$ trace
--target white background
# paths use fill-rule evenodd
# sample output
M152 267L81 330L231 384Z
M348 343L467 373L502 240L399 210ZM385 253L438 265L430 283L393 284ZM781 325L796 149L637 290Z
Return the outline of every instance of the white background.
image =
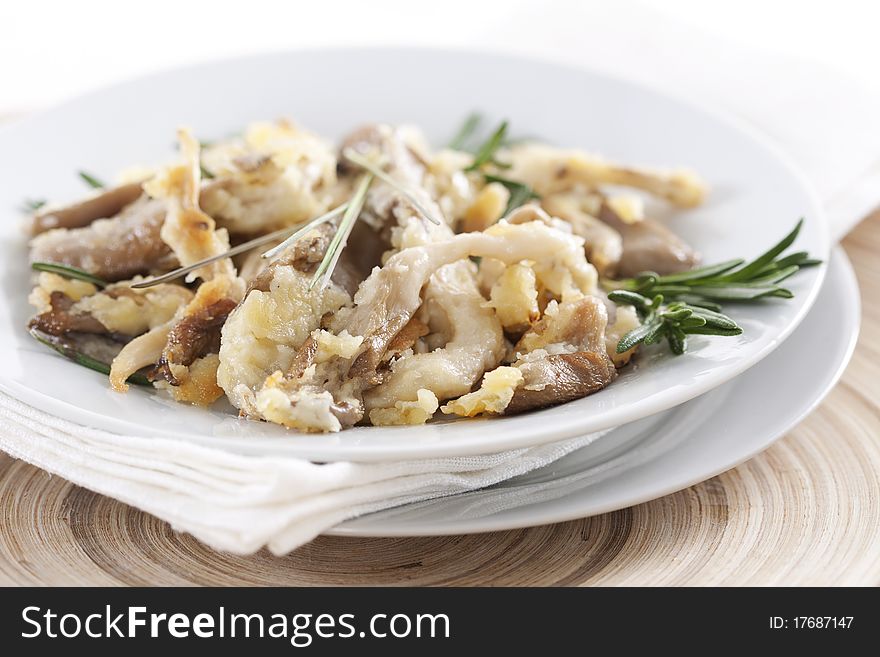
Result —
M661 64L711 68L715 63L711 48L685 64L670 55L670 48L692 53L695 46L717 43L803 58L810 65L819 64L850 76L861 85L880 87L880 40L877 35L880 18L880 2L846 0L815 2L776 0L739 0L732 2L685 0L602 2L511 0L363 1L333 0L288 1L274 0L149 0L145 2L98 0L57 1L37 0L4 0L0 5L0 113L8 114L35 109L110 82L181 64L244 53L330 44L412 44L481 47L524 52L614 69L626 61L633 76L643 67L647 76L663 78ZM613 34L617 47L602 46L608 57L596 56L589 44Z
M757 126L798 164L823 200L835 237L841 236L880 202L880 5L876 0L797 1L793 0L607 0L603 2L568 0L294 0L149 0L145 2L98 0L0 0L0 118L31 112L96 87L177 66L250 53L331 45L419 45L504 51L589 67L668 89L737 114ZM352 75L377 75L374 71L358 71L355 62ZM285 84L283 71L278 72L278 84Z

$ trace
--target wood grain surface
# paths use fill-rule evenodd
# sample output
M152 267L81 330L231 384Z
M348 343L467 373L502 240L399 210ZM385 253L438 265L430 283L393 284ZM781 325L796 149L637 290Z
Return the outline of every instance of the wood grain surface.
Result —
M477 535L423 538L356 538L322 537L281 559L264 552L244 558L211 551L189 536L175 534L167 523L113 500L88 491L0 454L0 583L62 585L766 585L880 585L880 211L861 224L844 242L861 284L864 317L856 355L840 383L817 410L785 438L748 463L684 491L634 507L586 519L542 527Z

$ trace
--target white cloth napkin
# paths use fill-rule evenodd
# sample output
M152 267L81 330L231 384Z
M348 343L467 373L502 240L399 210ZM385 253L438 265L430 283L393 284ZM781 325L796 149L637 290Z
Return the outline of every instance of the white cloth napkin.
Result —
M295 458L243 456L176 440L114 434L62 420L0 393L0 449L75 483L147 511L217 549L246 554L266 546L273 554L284 554L348 518L399 505L483 488L544 466L595 440L606 432L595 433L555 443L479 456L368 464L345 462L318 464Z

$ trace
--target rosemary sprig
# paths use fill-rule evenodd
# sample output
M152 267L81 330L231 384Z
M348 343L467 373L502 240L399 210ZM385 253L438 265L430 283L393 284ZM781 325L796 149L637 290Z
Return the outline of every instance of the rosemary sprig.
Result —
M793 298L792 292L778 284L803 268L820 264L819 260L810 258L806 251L779 257L795 241L803 224L802 218L790 233L767 251L751 262L737 259L663 276L650 272L644 272L633 278L617 281L603 281L603 286L610 291L608 295L613 302L634 306L643 324L622 337L617 346L618 353L622 353L641 343L652 344L666 339L673 353L682 354L687 348L687 335L694 334L730 336L742 333L742 329L729 317L721 313L721 305L717 302L753 302L770 297Z
M78 173L79 177L91 187L95 189L102 189L106 187L106 186L101 180L89 173L84 171L79 171Z
M464 169L465 172L477 171L484 165L488 163L492 163L502 168L506 168L510 165L499 163L495 158L498 150L503 146L505 142L508 125L508 121L503 121L500 125L484 143L479 148L475 153L474 160L471 165Z
M33 199L27 198L22 201L21 210L24 214L33 214L47 204L47 199Z
M467 150L467 145L483 121L483 117L481 114L474 112L467 117L457 133L449 143L448 148L455 150Z
M642 322L640 326L630 331L621 338L616 348L617 353L624 353L639 344L654 344L666 339L672 352L677 355L683 354L687 348L687 336L692 334L734 336L742 333L742 328L738 326L734 320L723 314L679 301L664 305L662 293L649 298L635 292L624 290L620 290L609 293L609 299L620 304L633 305Z
M66 358L82 366L106 375L110 374L110 365L84 353L59 338L42 333L34 329L29 329L30 335L39 342L49 347ZM151 386L151 382L143 375L136 372L129 376L127 381L134 384L144 386Z
M512 141L507 137L508 122L504 120L495 131L482 145L477 148L472 164L463 170L467 172L478 171L486 164L491 164L500 169L510 168L510 164L499 161L496 156L498 150ZM505 186L511 194L503 215L506 216L514 210L532 199L541 198L531 187L523 183L491 173L482 173L486 183L497 182ZM474 132L481 119L480 115L472 114L465 122L456 138L449 147L456 148L461 148L465 142Z
M531 187L523 183L492 174L484 174L484 178L487 183L494 182L500 183L507 188L510 194L508 202L503 214L505 217L517 208L531 200L541 198Z
M351 148L347 148L343 151L343 155L349 160L367 171L372 175L391 186L407 198L425 218L436 225L441 225L440 221L429 213L418 199L413 191L409 189L403 184L392 177L381 168L367 158Z
M314 289L320 281L321 289L327 288L331 277L355 223L364 205L367 192L374 178L373 173L367 172L361 180L353 196L349 202L338 228L332 239L322 260L315 272L309 287L310 290Z
M44 272L57 274L69 279L73 279L88 282L100 288L106 287L108 283L100 278L78 268L63 264L37 261L30 264L33 271Z
M200 161L199 165L200 171L202 178L207 179L211 179L216 178L214 174L204 166L204 164Z
M767 251L751 262L736 259L679 273L661 276L654 272L643 272L632 278L617 281L611 280L603 281L603 286L608 290L622 289L636 292L649 297L660 293L668 300L680 300L692 305L717 306L717 302L733 301L750 302L769 297L792 298L792 292L779 284L802 268L818 265L821 261L809 257L809 253L801 252L781 257L782 252L796 240L803 224L802 218L790 233Z

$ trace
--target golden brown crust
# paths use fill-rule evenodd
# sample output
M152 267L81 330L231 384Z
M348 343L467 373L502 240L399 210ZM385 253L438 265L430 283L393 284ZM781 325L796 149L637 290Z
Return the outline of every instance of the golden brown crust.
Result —
M229 314L237 304L232 299L223 298L185 317L174 325L169 334L165 349L155 369L151 374L152 379L163 378L174 386L181 383L172 371L174 365L189 366L199 358L219 351L221 329Z

